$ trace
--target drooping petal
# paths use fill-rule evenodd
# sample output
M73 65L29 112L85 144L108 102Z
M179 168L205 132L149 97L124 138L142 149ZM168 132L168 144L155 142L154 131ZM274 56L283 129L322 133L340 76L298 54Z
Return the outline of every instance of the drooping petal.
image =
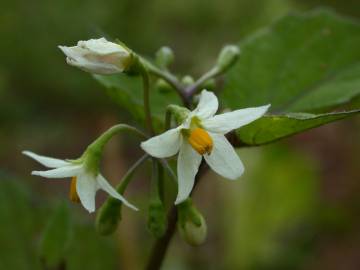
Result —
M138 209L127 201L124 197L115 190L107 181L103 176L99 174L97 177L97 180L99 187L105 191L110 195L115 198L120 200L121 201L127 206L137 211Z
M224 135L218 134L210 133L214 143L213 149L210 155L204 155L204 157L209 166L217 173L222 176L229 179L234 180L238 178L242 175L244 171L244 167L240 159L232 146L225 137Z
M60 167L55 169L44 171L33 171L32 174L33 175L41 176L47 178L63 178L76 176L82 169L82 165L66 165L68 166Z
M98 188L98 185L95 177L89 174L85 173L82 173L78 175L76 185L76 190L82 204L86 210L90 212L90 213L95 211L95 202L96 192Z
M69 165L71 165L71 163L65 161L60 159L57 159L39 155L34 153L30 151L23 151L22 153L27 156L35 160L41 164L47 167L52 168L57 168Z
M268 105L257 107L237 110L230 112L214 116L201 122L204 128L212 132L218 133L225 134L231 131L231 130L239 128L252 122L264 115L270 106Z
M198 105L197 106L193 113L199 117L199 118L204 119L211 117L217 112L218 108L218 100L214 93L206 90L203 90L201 93Z
M180 148L177 164L178 184L178 192L175 204L178 204L182 202L187 199L194 185L195 177L198 171L202 158L191 146L188 142L184 140Z
M182 140L180 132L180 127L176 127L178 128L171 129L157 136L153 137L146 141L141 143L141 148L150 155L154 157L161 158L169 157L175 155L179 150L180 145Z

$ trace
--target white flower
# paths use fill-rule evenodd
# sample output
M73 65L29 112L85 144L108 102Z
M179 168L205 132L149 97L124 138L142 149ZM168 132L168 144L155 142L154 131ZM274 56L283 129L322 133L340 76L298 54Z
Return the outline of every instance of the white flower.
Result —
M203 90L197 107L194 111L190 112L184 122L176 128L169 130L142 143L141 146L144 151L157 158L163 158L172 156L179 152L177 163L178 187L178 195L175 204L181 203L189 196L194 184L194 180L203 157L211 168L220 175L226 178L234 180L240 177L244 170L243 164L236 153L233 147L228 141L224 135L232 130L250 123L259 118L265 114L270 105L258 107L242 109L214 116L218 109L218 99L213 93Z
M127 202L125 198L118 193L107 181L100 173L95 174L87 169L83 162L79 161L70 161L57 159L38 155L28 151L23 151L24 154L32 158L45 166L53 169L45 171L33 171L31 175L36 175L48 178L72 178L70 190L70 199L75 202L81 201L82 204L90 213L95 211L95 196L98 189L102 189L115 198L119 200L132 209L137 210L137 208Z
M75 66L85 71L98 74L113 74L122 72L127 69L132 60L131 52L125 47L115 43L107 41L104 37L99 39L91 39L87 41L78 41L77 46L70 47L64 46L58 46L63 52L67 56L66 60L68 64Z

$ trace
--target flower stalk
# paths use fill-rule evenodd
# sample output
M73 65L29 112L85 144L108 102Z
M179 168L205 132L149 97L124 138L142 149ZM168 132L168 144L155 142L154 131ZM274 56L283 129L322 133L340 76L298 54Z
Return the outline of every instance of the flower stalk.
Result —
M96 230L102 235L109 235L115 232L118 225L121 220L121 214L122 202L111 197L109 197L101 207L96 217ZM123 195L128 185L131 181L135 172L149 157L146 153L139 160L134 163L122 178L120 182L116 188L116 190L119 194Z

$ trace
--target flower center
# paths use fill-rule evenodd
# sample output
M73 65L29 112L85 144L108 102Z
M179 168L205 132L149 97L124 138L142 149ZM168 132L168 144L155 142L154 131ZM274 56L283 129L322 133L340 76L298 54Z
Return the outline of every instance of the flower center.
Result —
M69 197L71 201L75 203L79 203L80 201L80 199L77 192L76 187L77 177L72 177L70 186Z
M193 148L201 155L208 154L210 154L213 148L213 141L209 134L203 129L201 128L194 128L190 133L189 138L188 136L188 141Z

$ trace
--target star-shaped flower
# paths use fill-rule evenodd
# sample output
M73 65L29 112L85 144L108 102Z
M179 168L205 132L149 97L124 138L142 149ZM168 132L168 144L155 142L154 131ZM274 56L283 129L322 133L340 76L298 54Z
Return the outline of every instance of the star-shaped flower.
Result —
M85 209L87 209L90 213L95 211L95 198L97 190L102 189L113 197L119 200L132 209L136 210L138 209L131 204L110 185L107 181L97 170L93 170L87 166L86 160L86 156L75 161L57 159L38 155L29 151L23 151L24 154L37 161L48 168L52 168L51 170L43 171L33 171L31 175L36 175L48 178L71 178L70 194L70 199L75 202L81 202Z
M188 114L186 118L181 125L162 134L149 139L141 144L142 149L151 155L158 158L164 158L172 156L179 152L177 163L178 187L178 195L175 204L178 204L187 199L193 187L196 175L203 157L211 168L220 175L226 178L234 180L240 177L244 171L243 164L232 146L224 135L234 129L237 129L254 121L264 115L270 106L268 105L257 107L237 110L218 115L215 115L218 109L218 98L211 92L203 90L201 94L197 108Z

